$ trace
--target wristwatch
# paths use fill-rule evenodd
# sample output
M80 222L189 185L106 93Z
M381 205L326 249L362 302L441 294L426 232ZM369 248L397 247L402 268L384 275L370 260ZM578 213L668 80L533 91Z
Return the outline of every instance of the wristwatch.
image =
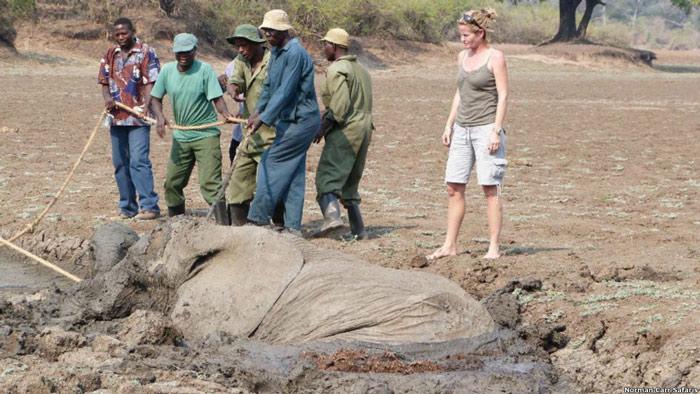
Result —
M502 127L498 129L499 136L501 134L505 134L506 132L506 130Z

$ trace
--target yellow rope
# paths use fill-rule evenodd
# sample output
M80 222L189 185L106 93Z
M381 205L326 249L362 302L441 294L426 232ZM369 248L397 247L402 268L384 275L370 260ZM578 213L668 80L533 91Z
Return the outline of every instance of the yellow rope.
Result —
M82 279L72 274L49 262L23 249L0 237L0 243L1 243L17 251L47 267L57 272L75 282L81 282Z
M21 230L9 238L9 242L13 242L20 237L28 232L33 232L35 227L44 217L57 201L64 191L66 187L72 178L77 168L91 144L101 125L103 120L107 113L107 111L103 111L99 119L87 141L80 155L73 165L73 166L61 187L50 202L32 223L28 224L25 228Z
M240 118L230 118L230 121L219 121L211 123L200 125L193 126L169 125L166 126L172 129L185 130L201 130L224 125L228 123L234 123L247 124L247 120ZM120 108L137 116L143 115L132 108L120 102L115 102L115 105ZM157 120L153 118L147 116L143 116L144 120L152 125L157 123Z

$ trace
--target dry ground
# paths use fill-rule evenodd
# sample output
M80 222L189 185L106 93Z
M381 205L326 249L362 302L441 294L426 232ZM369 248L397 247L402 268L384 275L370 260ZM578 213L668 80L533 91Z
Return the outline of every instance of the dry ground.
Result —
M484 296L517 278L542 279L544 289L534 296L520 297L525 324L546 321L564 324L571 342L551 355L563 377L577 383L583 392L622 391L622 386L700 386L699 330L700 284L700 176L697 155L700 150L700 52L660 52L657 70L592 59L580 62L554 59L526 47L506 46L511 84L511 98L506 127L509 167L503 192L504 207L503 258L494 262L479 259L485 253L487 232L484 201L476 184L467 188L467 212L460 237L463 253L420 268L449 277L475 296ZM442 243L445 231L446 195L442 180L447 151L438 141L454 91L456 47L446 45L397 57L391 66L373 70L376 128L361 189L365 218L372 238L365 242L345 241L342 235L312 241L325 247L341 249L383 266L410 269L412 257L428 253ZM99 116L102 101L95 80L97 55L92 59L36 44L20 43L24 59L0 59L0 234L7 238L37 214L59 187ZM112 176L108 132L102 129L63 198L34 235L25 236L20 243L82 275L89 273L73 259L95 227L116 213L117 192ZM314 145L309 152L304 223L306 233L317 227L321 216L314 199L313 177L321 146ZM158 191L161 195L170 142L153 136L152 157ZM189 208L205 208L194 177L186 190ZM154 223L130 223L138 231L148 231ZM226 63L220 59L209 59L221 71ZM375 53L388 56L393 48L377 48ZM221 145L225 150L230 132L225 130Z

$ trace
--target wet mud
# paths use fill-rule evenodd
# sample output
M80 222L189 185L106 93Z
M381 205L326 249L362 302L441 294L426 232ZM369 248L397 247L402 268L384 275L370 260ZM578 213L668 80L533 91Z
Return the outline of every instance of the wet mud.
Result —
M27 287L24 293L0 294L0 389L9 392L86 392L103 389L119 392L283 392L432 393L455 392L553 392L567 389L568 383L560 379L550 360L549 352L566 344L563 328L549 325L530 326L521 324L519 307L512 293L517 287L521 292L536 291L542 285L536 281L514 281L482 300L481 304L496 324L493 330L471 337L428 343L382 343L334 338L287 343L262 342L251 335L235 336L221 330L195 339L185 337L171 317L172 308L177 300L176 289L202 265L192 261L182 272L169 270L169 280L155 273L154 266L171 252L167 244L172 234L165 224L137 241L129 232L98 230L92 240L88 258L92 261L93 277L70 287L55 286L52 281L31 282L34 286L45 285L42 291Z

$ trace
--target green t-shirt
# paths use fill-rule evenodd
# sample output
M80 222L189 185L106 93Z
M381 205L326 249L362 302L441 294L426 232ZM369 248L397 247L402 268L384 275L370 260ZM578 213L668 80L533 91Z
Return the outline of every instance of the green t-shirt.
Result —
M183 126L193 126L217 122L217 114L211 101L223 95L222 91L214 71L209 64L196 60L189 69L183 73L178 71L176 62L171 62L164 65L151 92L151 96L161 99L168 93L171 102L176 124ZM175 130L172 137L179 142L189 142L208 137L221 135L218 126L202 130Z

